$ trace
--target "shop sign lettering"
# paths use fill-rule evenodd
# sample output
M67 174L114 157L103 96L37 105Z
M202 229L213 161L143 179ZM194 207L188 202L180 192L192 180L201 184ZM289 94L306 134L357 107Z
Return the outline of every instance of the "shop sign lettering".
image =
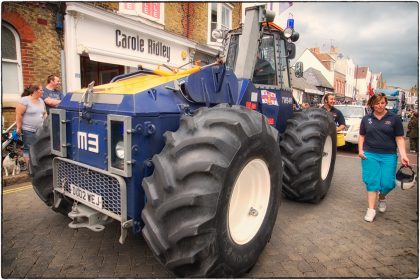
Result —
M118 28L115 32L115 43L118 48L128 49L144 53L146 50L148 54L159 56L167 59L167 62L170 62L171 57L170 54L170 46L166 45L159 41L151 39L146 40L142 38L138 35L134 36L125 34L120 30Z

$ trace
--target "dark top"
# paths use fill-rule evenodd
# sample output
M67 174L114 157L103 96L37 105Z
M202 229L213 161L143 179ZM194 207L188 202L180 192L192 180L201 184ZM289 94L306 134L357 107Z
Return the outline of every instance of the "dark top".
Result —
M404 132L403 125L400 118L396 115L388 111L382 119L378 120L373 114L369 114L364 116L361 122L360 129L360 135L364 135L365 137L363 148L365 151L383 154L392 154L396 153L397 148L397 144L395 138L397 136L403 136Z
M47 89L49 88L44 87L43 90L43 94L42 99L44 100L48 97L52 98L53 99L62 100L64 96L63 92L55 89L53 90ZM46 104L45 103L47 110L48 114L49 112L49 108L52 108Z
M330 112L331 113L333 117L337 127L341 125L345 125L345 120L344 116L341 111L337 109L334 107L331 108L331 111L329 111L323 106L322 108L328 112Z

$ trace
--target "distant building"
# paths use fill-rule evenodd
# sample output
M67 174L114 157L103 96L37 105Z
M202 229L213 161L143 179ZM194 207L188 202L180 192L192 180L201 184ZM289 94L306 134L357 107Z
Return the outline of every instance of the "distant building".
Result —
M291 84L293 92L293 96L297 102L298 103L300 104L307 103L313 106L319 103L322 98L324 94L324 92L320 91L316 86L308 82L307 82L306 78L302 77L302 78L293 77L291 81Z
M344 101L348 102L354 100L355 92L355 66L352 59L343 56L343 54L337 52L339 51L335 48L331 48L330 53L331 56L336 60L335 67L335 71L341 73L345 75Z
M372 86L374 89L379 88L384 88L384 83L383 79L382 74L381 72L377 73L373 73L372 82Z
M308 102L312 106L322 103L322 96L328 93L334 93L334 89L332 85L328 81L318 69L310 68L303 72L303 77L306 83L317 89L313 91L310 87L306 92L309 100L304 102Z
M320 71L322 75L323 75L330 85L334 85L334 61L328 54L329 58L325 56L318 56L319 52L320 54L319 48L312 48L310 49L306 49L302 54L296 61L299 61L303 63L304 68L303 70L305 71L310 68L316 69L316 70Z
M369 68L370 67L361 66L357 66L359 67L356 67L355 77L356 81L356 91L357 89L356 100L359 101L367 101L369 97L369 93L368 92L369 88L369 84L371 87L372 77L372 73Z

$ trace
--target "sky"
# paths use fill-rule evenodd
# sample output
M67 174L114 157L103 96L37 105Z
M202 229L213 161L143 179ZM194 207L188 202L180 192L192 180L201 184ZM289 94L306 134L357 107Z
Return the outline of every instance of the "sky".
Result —
M287 18L292 14L295 21L295 30L301 35L296 44L297 49L296 58L300 56L306 48L318 47L323 51L328 51L331 45L338 48L338 52L352 59L355 65L362 66L368 66L372 72L377 73L382 72L383 78L389 85L396 86L408 89L417 84L418 88L419 36L419 9L418 2L293 2L292 6L275 18L275 23L282 27L286 26Z

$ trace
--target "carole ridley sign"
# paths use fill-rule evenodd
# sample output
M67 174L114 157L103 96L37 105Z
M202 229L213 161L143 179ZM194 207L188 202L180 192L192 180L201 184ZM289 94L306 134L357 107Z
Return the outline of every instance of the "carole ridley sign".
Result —
M159 41L151 39L146 39L142 38L138 35L129 35L122 32L121 30L117 29L115 32L115 45L119 48L128 49L139 52L144 53L145 51L149 54L159 56L165 58L169 63L171 59L171 51L170 46L166 45Z

